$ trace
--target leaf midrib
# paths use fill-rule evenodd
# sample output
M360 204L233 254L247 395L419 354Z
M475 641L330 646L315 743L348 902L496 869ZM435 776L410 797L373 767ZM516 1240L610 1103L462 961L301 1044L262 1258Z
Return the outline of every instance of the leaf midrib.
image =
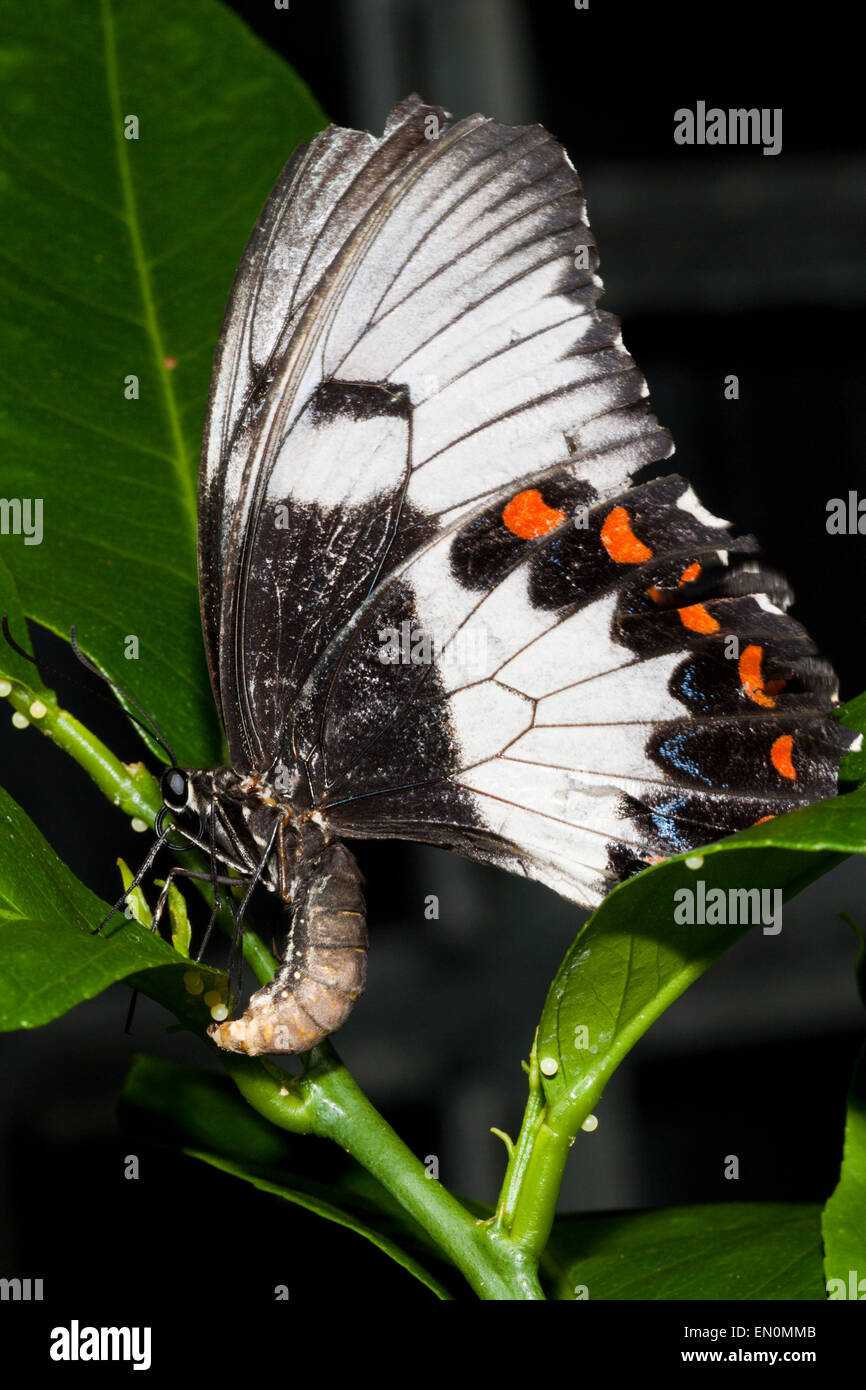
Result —
M124 207L124 219L128 228L132 258L142 302L145 329L152 345L172 447L169 457L174 472L180 499L189 522L193 544L196 533L196 497L177 403L171 381L164 364L167 355L157 315L155 299L143 243L131 170L126 142L122 134L118 63L111 0L101 0L105 56L106 80L112 119L113 135Z

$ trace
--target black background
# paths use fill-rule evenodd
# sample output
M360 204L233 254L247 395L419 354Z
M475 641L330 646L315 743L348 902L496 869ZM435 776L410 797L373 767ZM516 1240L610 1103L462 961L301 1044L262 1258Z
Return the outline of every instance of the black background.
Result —
M413 89L461 115L478 108L507 121L538 120L563 140L583 178L607 288L604 304L623 316L625 341L647 377L656 412L678 440L676 461L710 510L757 534L798 595L796 612L839 671L843 700L866 686L862 615L864 540L825 531L827 501L866 484L861 464L863 352L863 130L841 9L807 10L809 29L786 8L592 4L580 13L569 3L305 3L293 0L287 12L261 2L233 6L261 36L297 68L334 121L378 130L391 103ZM782 937L746 940L671 1010L620 1069L599 1108L600 1128L576 1147L563 1195L565 1207L606 1208L723 1200L825 1200L837 1176L847 1082L863 1029L852 978L854 939L835 914L859 909L864 877L859 863L843 866L787 908ZM121 1279L147 1303L240 1259L263 1288L286 1282L303 1303L334 1279L349 1298L424 1301L427 1291L357 1238L165 1151L147 1149L118 1131L114 1104L130 1055L137 1049L202 1065L201 1048L165 1031L166 1015L144 1000L130 1040L121 1033L128 991L119 986L46 1028L4 1040L0 1119L4 1130L0 1269L97 1291ZM442 1180L458 1192L493 1201L502 1159L490 1125L516 1131L524 1093L520 1068L550 979L579 922L573 909L545 890L427 849L397 844L361 846L373 943L369 992L340 1037L340 1051L358 1079L417 1154L439 1156ZM115 858L140 859L144 846L77 768L32 731L16 733L0 730L5 783L76 872L106 899L116 892ZM770 158L753 148L687 148L673 142L673 112L697 103L783 108L783 152ZM87 687L56 680L60 698L126 758L140 756L138 737ZM38 655L70 672L65 644L34 632ZM165 1253L180 1230L185 1236L183 1268L166 1268ZM125 1183L121 1160L130 1151L142 1155L142 1179ZM740 1155L740 1182L722 1179L724 1155ZM426 922L422 905L429 892L440 898L440 921ZM723 399L723 378L739 375L740 401Z

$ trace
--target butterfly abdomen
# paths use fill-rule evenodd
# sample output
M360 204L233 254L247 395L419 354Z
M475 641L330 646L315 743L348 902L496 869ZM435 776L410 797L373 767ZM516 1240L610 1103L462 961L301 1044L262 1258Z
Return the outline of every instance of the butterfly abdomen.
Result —
M209 1027L209 1033L222 1048L252 1055L263 1053L304 1053L342 1026L365 986L368 939L360 871L351 853L340 843L331 843L314 860L303 861L291 909L291 927L285 939L281 965L273 979L253 994L242 1018Z

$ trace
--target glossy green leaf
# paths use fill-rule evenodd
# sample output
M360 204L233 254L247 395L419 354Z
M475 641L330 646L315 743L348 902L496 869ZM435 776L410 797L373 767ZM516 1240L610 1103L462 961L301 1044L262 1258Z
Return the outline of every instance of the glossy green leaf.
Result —
M436 1269L443 1257L426 1235L381 1185L347 1156L308 1137L298 1139L272 1127L242 1101L234 1087L226 1080L142 1055L134 1059L122 1096L124 1120L152 1141L180 1147L189 1155L270 1194L356 1232L387 1254L439 1297L450 1300L452 1293Z
M168 903L171 926L171 937L172 945L176 951L184 957L189 958L192 934L185 898L173 882L169 886L169 896Z
M839 1181L825 1207L822 1219L825 1253L825 1269L830 1297L835 1299L857 1297L858 1301L866 1296L866 1045L856 1063L847 1100L843 1155ZM858 934L858 954L855 968L860 996L866 1007L866 934L857 923L851 922Z
M553 981L539 1025L538 1051L552 1128L576 1134L618 1064L656 1018L717 958L751 928L747 925L679 925L674 916L682 888L697 892L700 881L706 888L781 890L785 901L844 855L866 849L866 788L769 821L694 854L669 860L612 891L580 932Z
M153 915L147 901L141 885L131 888L134 877L134 873L123 859L119 858L116 862L120 872L123 891L127 893L126 908L126 915L131 917L142 926L149 929L152 925Z
M117 916L99 936L92 933L107 911L106 905L81 884L56 855L18 805L0 789L0 1032L43 1025L123 978L167 1005L192 1027L202 1028L209 1020L205 1004L185 988L184 977L191 967L166 943L134 921ZM195 968L214 983L224 979L217 972Z
M25 614L65 637L74 622L84 649L156 714L192 766L219 757L220 736L202 652L195 563L195 495L203 412L216 337L236 264L270 186L295 146L326 123L301 79L216 0L149 0L145 6L104 0L79 0L72 12L61 0L42 0L36 5L4 5L0 13L3 98L0 107L0 285L4 347L0 369L0 497L42 501L42 543L26 545L24 534L3 536L3 558L15 578ZM128 636L139 638L138 659L126 659Z
M864 1047L856 1065L847 1103L843 1156L839 1181L824 1210L822 1220L825 1254L825 1271L831 1298L849 1298L856 1295L857 1299L866 1298L866 1047ZM829 1285L830 1280L838 1281L834 1287Z
M732 1203L604 1216L565 1217L556 1223L542 1267L551 1287L551 1296L561 1300L764 1300L821 1300L824 1296L821 1260L820 1208L810 1205Z

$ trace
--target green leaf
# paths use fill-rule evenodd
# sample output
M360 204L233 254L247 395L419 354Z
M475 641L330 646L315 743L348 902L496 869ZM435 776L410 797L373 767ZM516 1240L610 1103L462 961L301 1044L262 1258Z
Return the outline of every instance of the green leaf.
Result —
M382 1186L347 1156L320 1141L293 1138L269 1125L240 1098L235 1088L224 1079L145 1056L137 1056L132 1065L122 1095L124 1121L152 1141L182 1148L185 1153L261 1190L347 1228L369 1240L443 1300L453 1296L442 1276L441 1252ZM462 1281L455 1276L454 1283L459 1288Z
M588 1296L590 1300L821 1300L824 1296L821 1262L820 1209L812 1205L734 1203L614 1215L565 1217L556 1223L542 1266L557 1299L568 1300Z
M43 500L42 543L25 546L23 535L4 537L3 552L28 616L65 637L74 622L84 650L134 694L170 730L182 760L197 767L219 758L220 735L202 652L195 566L195 497L201 429L214 345L237 261L271 184L294 148L326 123L320 109L301 80L227 9L211 0L150 0L146 6L80 0L71 26L68 7L59 0L0 8L3 97L0 120L0 300L4 305L4 350L0 367L0 497ZM139 659L124 660L129 635L139 638ZM139 399L125 399L125 381L138 377ZM127 139L129 115L138 118L138 139ZM14 614L14 634L23 642L20 617ZM14 672L32 684L36 672Z
M117 863L120 872L123 889L127 896L126 903L127 915L133 917L136 922L148 929L152 926L153 917L140 884L130 891L134 876L133 872L122 858L118 858Z
M844 1292L837 1288L836 1295L845 1298L851 1295L852 1285L859 1288L858 1297L866 1296L866 1047L863 1048L856 1066L848 1099L845 1129L843 1157L839 1181L824 1210L822 1220L825 1254L824 1268L827 1280L841 1280Z
M0 789L0 1032L43 1025L123 978L165 1004L192 1027L202 1028L210 1020L203 1002L185 989L184 978L190 966L165 942L133 921L117 916L98 937L92 931L108 912L106 906L76 879L13 800ZM200 974L219 983L225 977L199 966Z
M173 1147L193 1146L212 1150L230 1158L262 1164L276 1164L286 1159L290 1141L284 1133L269 1124L240 1098L235 1088L221 1077L139 1053L133 1059L120 1098L125 1126L145 1133L150 1141Z
M554 1130L576 1134L618 1064L656 1018L729 947L751 928L744 926L679 925L674 919L675 893L704 879L706 887L781 889L785 901L836 862L839 856L866 848L866 787L850 793L780 817L690 855L670 860L637 876L609 894L581 931L554 979L543 1011L538 1034L538 1054L548 1106L548 1122Z
M866 726L866 691L845 704L837 713L838 721L847 728L862 732ZM840 770L840 782L861 782L866 780L866 737L857 752L850 753L843 758Z
M191 926L188 915L186 900L180 891L172 881L169 885L168 903L171 926L171 939L174 949L184 957L189 958L191 942Z
M825 1253L825 1272L828 1280L842 1281L829 1293L836 1298L860 1297L866 1293L866 1045L856 1063L847 1102L843 1155L839 1181L824 1210L822 1219ZM856 922L849 918L859 937L856 969L859 992L866 1006L866 935Z

